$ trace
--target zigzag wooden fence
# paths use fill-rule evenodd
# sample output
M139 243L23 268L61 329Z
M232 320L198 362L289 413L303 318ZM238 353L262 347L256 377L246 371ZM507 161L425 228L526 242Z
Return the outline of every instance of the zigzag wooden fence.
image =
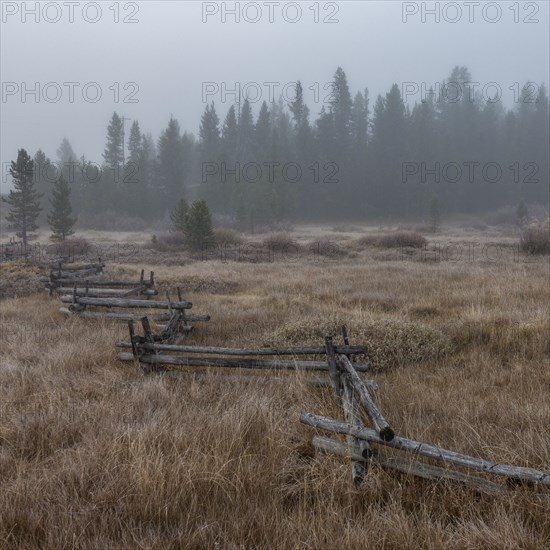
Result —
M550 487L550 474L530 468L505 465L459 453L399 436L377 406L371 394L378 387L375 381L363 379L359 374L371 370L369 362L353 363L352 356L368 354L365 346L350 346L346 329L342 329L343 345L334 345L332 337L325 337L324 346L279 348L230 348L163 344L151 331L147 317L142 317L143 335L136 334L133 321L129 322L129 341L117 342L116 347L132 350L120 352L117 357L124 361L133 361L147 373L185 367L207 367L269 370L324 371L329 374L329 379L312 379L316 384L329 384L342 411L343 421L306 412L300 415L300 422L314 428L346 436L346 442L315 435L312 440L312 446L319 451L349 458L353 483L358 486L364 481L370 465L375 464L379 467L430 480L441 480L462 484L477 491L492 494L500 493L518 484L533 484ZM509 485L503 485L475 474L475 471L505 477ZM323 356L324 360L307 359L303 361L303 357ZM398 452L388 453L379 447L388 447ZM422 459L430 459L443 465L430 464Z
M357 486L363 482L369 464L373 463L383 467L431 480L444 480L461 483L480 491L492 494L499 493L518 484L540 485L550 487L550 473L529 468L506 465L474 457L396 435L394 431L374 402L368 387L360 378L357 367L351 360L350 355L333 347L331 338L326 338L328 364L330 368L332 384L335 396L342 409L344 421L305 412L300 417L300 422L317 429L347 436L347 443L315 435L312 440L313 447L321 451L350 457L352 480ZM504 486L482 477L471 475L471 471L491 474L505 477L509 485ZM400 451L397 456L385 453L378 446ZM443 467L424 462L419 458L427 458L443 464ZM346 330L343 326L343 337L345 345L349 345ZM371 427L364 426L363 418L369 419ZM468 472L455 469L463 466Z

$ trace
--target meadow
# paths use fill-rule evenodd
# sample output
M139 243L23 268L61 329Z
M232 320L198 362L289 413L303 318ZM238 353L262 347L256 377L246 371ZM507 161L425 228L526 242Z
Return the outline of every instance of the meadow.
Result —
M353 487L347 459L316 453L310 445L315 431L298 423L301 411L336 417L340 414L330 389L308 385L306 373L259 373L254 380L223 379L219 369L196 369L208 377L146 375L116 358L115 340L128 338L125 323L63 317L59 300L40 289L35 267L2 264L0 403L0 548L287 549L393 548L474 549L550 548L550 501L528 487L491 497L457 485L425 481L372 466L362 487ZM88 232L81 236L106 248L108 272L135 278L141 268L154 270L161 291L180 286L196 312L210 314L211 322L197 325L187 342L215 346L318 345L331 333L339 343L341 324L347 325L352 344L366 344L379 388L375 400L399 435L500 462L550 471L550 257L521 252L514 230L454 226L426 237L427 245L393 246L378 228L303 226L286 235L241 237L198 258L169 248L152 248L143 233Z

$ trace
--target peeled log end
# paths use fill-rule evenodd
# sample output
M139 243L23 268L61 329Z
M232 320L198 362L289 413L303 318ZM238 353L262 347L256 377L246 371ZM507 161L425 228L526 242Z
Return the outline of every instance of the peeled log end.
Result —
M395 438L395 434L393 430L390 426L386 426L382 430L381 429L379 434L381 439L385 441L391 441Z

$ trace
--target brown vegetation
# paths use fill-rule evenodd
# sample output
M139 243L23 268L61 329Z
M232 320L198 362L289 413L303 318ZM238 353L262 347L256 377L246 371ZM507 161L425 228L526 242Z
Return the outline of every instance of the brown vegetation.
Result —
M521 237L521 247L524 252L531 254L550 254L550 221L543 223L535 223L531 224L522 230Z
M310 444L314 431L297 422L303 410L336 417L340 414L329 389L312 387L297 373L260 374L258 381L221 380L214 368L207 379L144 376L116 359L115 340L128 336L124 324L62 317L58 301L42 292L29 297L1 301L2 343L0 441L0 547L7 548L436 548L544 548L550 546L549 503L525 488L508 495L488 497L457 486L425 482L372 467L361 489L351 486L348 460L315 453ZM517 262L511 249L499 262L407 262L396 258L379 261L366 250L356 256L326 257L303 252L298 261L250 262L196 261L185 265L147 264L159 282L185 288L187 298L212 316L211 322L198 326L187 342L223 346L258 346L316 342L328 332L338 338L340 323L347 322L351 343L368 345L380 388L375 398L397 433L487 459L545 470L550 469L550 372L548 258L542 255L529 262ZM135 265L121 264L116 268L135 277L139 272ZM270 240L282 244L294 240L291 235Z

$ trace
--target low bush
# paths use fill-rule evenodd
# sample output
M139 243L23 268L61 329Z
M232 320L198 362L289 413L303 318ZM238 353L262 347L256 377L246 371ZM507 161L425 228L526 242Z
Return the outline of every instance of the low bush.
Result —
M219 228L214 230L214 236L215 242L221 245L236 245L243 244L244 240L241 234L232 229L224 228Z
M424 247L428 243L425 237L418 233L413 231L396 231L396 232L381 234L370 234L364 235L357 240L357 244L364 246L376 246L382 248L403 248L405 247L420 248Z
M550 221L540 223L533 223L523 229L520 238L521 250L529 254L550 254Z

